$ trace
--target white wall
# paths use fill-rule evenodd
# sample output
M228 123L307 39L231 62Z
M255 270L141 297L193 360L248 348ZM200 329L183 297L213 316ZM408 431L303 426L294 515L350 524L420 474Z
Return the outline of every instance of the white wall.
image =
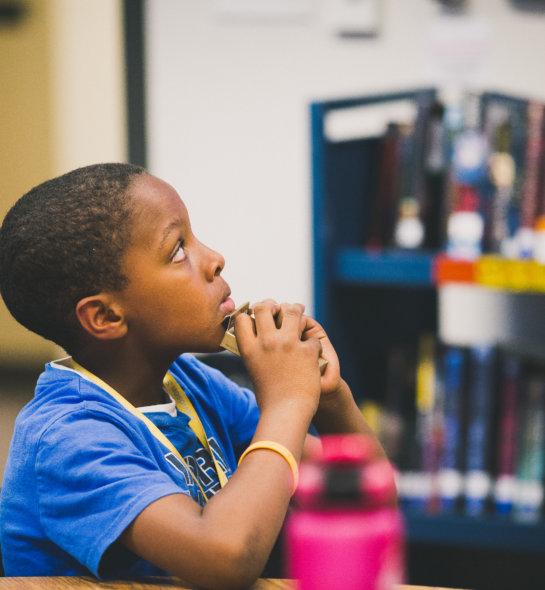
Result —
M281 18L225 19L218 13L219 0L149 0L147 10L147 57L150 170L175 186L188 206L196 233L207 244L221 251L228 260L224 275L231 284L236 302L267 297L304 301L311 310L312 295L310 151L308 106L311 101L420 86L437 82L435 61L428 42L430 29L440 18L435 0L379 0L382 11L379 36L374 39L343 40L333 34L330 17L344 0L310 0L308 15L293 22ZM507 0L468 0L471 9L468 17L483 20L491 32L485 44L488 53L483 65L482 87L545 99L545 17L512 11Z

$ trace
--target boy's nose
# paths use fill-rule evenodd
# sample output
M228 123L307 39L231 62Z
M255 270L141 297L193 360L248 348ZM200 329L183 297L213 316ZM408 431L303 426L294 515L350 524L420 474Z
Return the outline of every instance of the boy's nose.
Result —
M217 252L203 245L203 247L205 250L205 267L206 275L208 280L212 280L221 273L225 265L225 260L223 256Z

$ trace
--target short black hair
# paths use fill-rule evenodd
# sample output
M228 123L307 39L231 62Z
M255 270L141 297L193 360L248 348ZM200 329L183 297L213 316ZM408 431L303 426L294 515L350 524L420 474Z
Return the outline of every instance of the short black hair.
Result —
M79 168L36 186L17 201L7 214L0 229L0 292L8 309L17 321L30 330L56 343L69 352L77 345L80 326L75 314L76 304L80 299L107 290L119 290L126 286L127 280L122 271L121 262L130 240L131 199L128 188L135 177L147 173L145 169L131 164L117 163L104 163Z

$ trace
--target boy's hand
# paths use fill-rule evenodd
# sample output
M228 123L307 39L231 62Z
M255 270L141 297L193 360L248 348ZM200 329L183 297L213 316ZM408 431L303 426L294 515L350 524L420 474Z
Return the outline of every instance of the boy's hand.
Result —
M279 304L270 299L253 305L254 320L248 314L240 314L235 319L235 330L238 346L246 367L254 385L257 400L261 410L280 403L300 404L311 417L317 409L321 387L318 359L321 351L320 340L311 334L302 337L307 325L307 321L303 314L304 306L300 304Z
M322 326L315 320L308 316L303 316L305 324L302 335L302 339L317 338L321 345L322 357L328 361L326 369L321 379L321 392L322 396L327 396L336 393L341 387L343 383L340 373L340 366L337 354L326 333Z

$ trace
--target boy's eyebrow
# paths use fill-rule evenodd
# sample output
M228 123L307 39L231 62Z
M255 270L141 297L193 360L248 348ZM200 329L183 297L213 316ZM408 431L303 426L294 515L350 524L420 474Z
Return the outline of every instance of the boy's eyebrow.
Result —
M163 231L162 237L159 246L160 250L164 245L172 231L177 230L181 227L183 227L184 223L182 219L177 219L168 224L168 225Z

